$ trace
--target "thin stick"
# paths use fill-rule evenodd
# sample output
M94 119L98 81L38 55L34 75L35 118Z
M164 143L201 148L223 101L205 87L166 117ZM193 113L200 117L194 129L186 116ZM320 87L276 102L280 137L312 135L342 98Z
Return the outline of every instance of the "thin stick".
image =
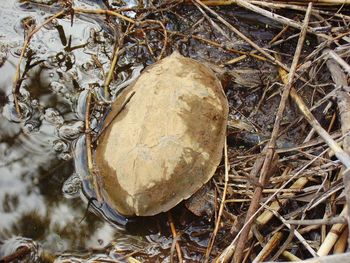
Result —
M340 118L341 124L341 132L345 137L343 141L343 145L344 151L348 154L350 154L350 134L349 136L350 130L350 97L349 93L339 88L336 93L337 100ZM333 59L328 59L326 64L330 72L331 72L332 78L336 85L338 86L342 85L343 86L348 84L347 77L340 67L335 61L337 61ZM349 166L346 166L346 170L343 173L343 179L345 190L345 195L348 207L350 204L350 170ZM348 219L348 225L350 225L350 210L348 210L347 221ZM331 50L325 49L322 53L326 54ZM349 231L348 242L350 245L350 233Z
M277 60L263 49L243 34L237 29L220 16L220 15L204 4L199 0L193 0L197 3L212 14L221 22L226 26L232 31L249 44L256 49L271 61L286 70L289 71L289 70L288 66Z
M282 223L293 232L295 237L299 239L300 243L304 245L304 246L312 256L317 257L317 253L314 250L308 243L305 239L300 233L298 230L294 229L294 226L289 225L291 224L286 223L286 221L278 212L274 211L272 211L279 220L281 220Z
M319 219L305 220L286 220L286 223L294 225L330 225L342 223L340 224L345 224L347 223L347 219L344 217L334 217L332 218Z
M254 50L251 52L246 52L234 49L226 46L220 43L210 40L203 38L203 37L191 34L192 35L186 35L182 33L174 31L170 31L168 30L166 31L170 34L174 34L185 37L190 37L192 38L200 41L213 46L216 47L222 48L222 49L233 53L240 54L245 58L248 56L254 57L259 60L264 61L266 61L266 58L258 55L254 54L256 50Z
M350 158L348 154L343 150L329 134L318 122L311 112L307 107L301 98L297 93L295 89L293 87L290 94L300 110L303 114L305 118L309 123L315 130L324 140L328 145L334 152L337 158L344 164L346 168L350 168Z
M277 41L284 33L288 31L289 27L290 26L284 26L282 30L269 41L269 45L270 45Z
M113 58L106 78L105 77L104 86L104 99L109 100L110 98L108 89L111 82L114 76L114 73L116 69L117 64L119 57L120 49L123 44L124 40L126 34L128 34L129 30L126 30L126 33L122 33L121 37L116 41L113 54Z
M193 3L203 15L205 18L212 26L214 28L222 34L220 35L222 35L227 39L225 40L232 41L232 39L230 39L230 38L223 29L208 16L204 11L196 2L192 1Z
M40 25L31 30L30 32L25 39L19 59L19 61L17 65L16 70L12 92L14 97L14 101L17 114L21 119L21 112L18 99L19 100L18 96L19 96L20 80L20 69L25 53L26 50L29 44L31 39L34 35L36 33L44 26L51 22L54 19L64 14L65 14L65 10L63 10L50 17L50 18L46 20Z
M132 19L114 11L109 10L97 9L89 9L73 8L74 12L77 13L93 14L106 15L115 16L130 23L135 24L136 22Z
M215 241L215 239L219 229L221 221L221 218L224 210L224 206L226 198L228 183L229 179L228 174L229 167L228 166L228 161L227 142L227 138L225 137L224 151L225 173L225 179L221 202L220 204L219 211L214 230L210 238L208 247L207 248L205 258L205 262L209 262L209 257Z
M329 56L335 60L349 75L350 73L350 68L349 64L345 61L336 53L332 50L329 51Z
M293 60L288 78L288 82L283 91L280 102L278 110L276 116L274 126L269 143L265 149L264 154L266 154L263 166L260 175L259 182L261 186L256 188L254 194L254 198L251 203L246 216L245 227L238 241L237 246L235 250L234 257L232 262L241 262L243 252L250 229L252 224L252 220L253 216L257 210L260 202L263 187L268 179L268 174L272 160L275 154L275 147L277 138L279 133L279 129L288 97L291 89L299 59L301 53L305 38L312 8L312 4L310 3L306 12L302 30L301 29L300 35Z
M307 169L311 165L328 151L328 149L326 149L312 159L293 175L280 186L277 191L267 198L267 199L259 208L254 214L251 220L267 206L267 204L271 202L278 195L281 190L287 187L290 183ZM218 263L227 262L232 255L233 251L235 250L236 244L238 238L244 229L245 227L244 225L237 234L235 238L230 244L215 260L216 263Z
M95 172L93 164L92 151L91 139L90 118L91 98L91 92L89 91L87 98L86 104L85 123L86 149L88 166L89 174L92 178L92 180L94 188L96 194L96 198L98 202L102 202L103 200L101 193L101 190L99 186L97 178L97 174Z
M245 0L235 0L238 5L243 7L254 12L269 18L282 24L288 26L298 29L302 30L302 25L288 18L282 16L275 13L273 13L257 6ZM318 32L313 29L314 28L307 27L307 32L315 34ZM329 36L322 34L322 37L328 40L332 39ZM321 33L316 35L321 36Z
M119 57L118 54L120 47L119 43L117 41L116 45L118 45L114 50L113 55L113 59L111 63L110 68L108 72L107 76L104 82L104 96L106 100L109 100L109 93L108 88L111 81L114 75L115 68Z
M274 9L288 9L300 11L305 12L307 7L301 6L290 4L273 2L259 1L261 0L255 1L257 0L251 0L250 3L261 6L268 7ZM350 20L350 16L345 15L318 9L313 9L312 11L312 15L317 14L322 14L327 15L333 17L338 17L344 19Z
M350 164L350 158L348 154L340 147L328 133L318 122L315 118L297 93L295 89L293 88L290 95L298 106L300 110L303 114L305 118L315 130L325 141L328 145L334 152L336 156L345 166L349 172ZM338 236L336 231L340 231L344 226L344 224L338 224L334 225L317 253L322 256L323 255L327 255L334 244L337 240ZM344 206L341 215L347 214L347 206ZM344 173L344 179L346 176L346 170ZM283 71L282 69L279 70Z
M166 213L168 214L169 222L171 230L175 244L175 246L177 253L179 263L183 262L181 249L179 244L178 241L178 237L175 226L173 222L173 218L172 217L171 212Z
M297 105L299 109L303 114L305 118L309 123L315 130L323 139L334 152L336 156L345 166L345 167L350 168L350 158L348 154L342 149L325 129L319 124L317 120L312 114L310 110L305 104L302 99L297 93L297 92L294 87L292 87L290 93L290 94L294 101ZM282 77L282 81L286 84L286 73L283 69L279 69L280 75Z
M149 23L154 23L160 25L161 29L162 28L164 36L163 46L161 51L157 59L159 60L163 57L164 57L165 52L167 47L168 39L168 31L167 31L165 26L164 25L161 21L148 19L149 20L142 21L141 24L142 25Z
M315 130L325 141L328 145L334 152L336 156L345 166L349 171L350 165L350 158L348 154L340 147L328 133L318 122L307 107L294 88L293 87L290 94L293 99L305 117L305 118ZM328 234L318 253L320 255L327 255L336 240L337 235L331 231L332 232L328 233ZM334 231L337 231L345 225L339 224L332 226L332 230L334 228ZM341 215L347 212L347 206L344 206L343 210ZM283 71L282 69L279 70Z
M350 4L350 1L348 0L307 0L309 1L301 0L293 0L292 2L296 4L303 5L305 5L310 2L313 3L320 5L345 5ZM237 0L206 0L202 1L207 5L210 6L225 5L229 5L236 4L237 2ZM283 4L287 4L291 2L287 0L285 1L278 0L280 1L277 1ZM258 2L256 1L251 1L254 2Z
M282 204L283 206L288 200L289 199L284 199L282 200L278 201L280 202L275 201L269 206L269 210L265 210L256 220L259 225L264 225L268 223L273 217L274 215L270 210L276 211L277 213L280 209ZM307 177L302 177L293 183L293 185L289 188L292 189L302 189L308 182L309 181ZM293 197L295 195L293 194L292 193L287 196Z

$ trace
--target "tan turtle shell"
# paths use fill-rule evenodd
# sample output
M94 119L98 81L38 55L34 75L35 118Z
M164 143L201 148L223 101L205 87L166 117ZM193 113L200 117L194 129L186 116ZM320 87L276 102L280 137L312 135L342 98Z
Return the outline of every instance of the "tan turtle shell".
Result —
M184 199L188 198L212 177L221 159L226 130L228 111L228 103L220 82L211 70L204 65L190 58L186 58L175 52L170 56L146 68L137 80L120 94L112 106L112 110L108 115L105 122L106 129L99 139L96 151L96 161L102 183L102 195L111 206L120 213L126 216L148 216L167 211Z

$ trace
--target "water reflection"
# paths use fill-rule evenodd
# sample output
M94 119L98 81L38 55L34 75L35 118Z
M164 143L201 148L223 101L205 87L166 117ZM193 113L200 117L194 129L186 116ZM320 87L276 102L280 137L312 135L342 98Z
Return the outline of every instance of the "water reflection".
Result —
M79 199L62 199L61 188L64 182L74 171L73 161L62 161L57 159L57 155L50 145L51 135L42 131L27 135L20 132L20 125L8 121L5 117L0 117L0 128L2 132L0 136L0 200L1 204L0 237L3 240L15 235L28 237L38 241L45 247L55 251L85 247L85 243L99 245L99 241L90 239L96 229L106 224L92 214L88 214L84 221L80 222L84 215L86 205Z
M80 63L91 61L91 55L83 48L70 52L64 52L65 46L54 24L43 29L33 39L30 48L36 51L30 61L34 66L28 68L27 75L21 84L22 107L25 118L19 123L12 104L12 82L23 37L24 30L18 22L24 17L32 17L38 24L45 19L40 10L23 9L13 0L0 2L0 48L4 61L0 68L0 175L0 242L8 240L15 248L18 240L9 239L15 236L30 238L40 243L41 247L55 252L104 246L112 240L117 230L90 212L85 215L86 205L81 199L64 199L61 190L65 180L75 172L75 166L70 155L74 142L80 135L82 131L81 113L77 114L76 104L82 87L87 87L90 82L98 83L102 80L96 75L80 71ZM60 20L59 23L70 40L71 46L87 43L91 37L92 32L98 32L101 28L95 23L77 20L71 28L69 20ZM79 63L68 65L79 58Z

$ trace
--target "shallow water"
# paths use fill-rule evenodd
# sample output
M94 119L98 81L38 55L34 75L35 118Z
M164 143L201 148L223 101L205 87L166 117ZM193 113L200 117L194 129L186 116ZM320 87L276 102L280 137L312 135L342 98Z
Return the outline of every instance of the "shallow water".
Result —
M107 214L107 219L87 210L87 203L73 193L66 199L62 187L68 192L73 190L63 183L72 175L87 176L84 146L84 119L87 90L93 90L98 94L103 94L102 89L105 75L109 68L111 55L117 34L114 29L100 17L88 16L75 16L72 26L69 17L55 20L42 28L32 39L25 59L21 66L22 71L27 69L20 88L23 119L19 121L13 105L12 86L26 30L25 20L40 24L50 15L58 11L59 6L48 6L37 4L22 4L14 0L0 1L0 176L0 242L6 244L0 250L0 258L18 247L20 242L30 242L17 237L28 238L35 241L41 248L57 255L70 250L62 259L71 257L84 258L81 254L91 248L100 249L83 255L87 258L94 259L118 258L125 251L142 251L146 255L143 259L169 261L172 240L166 215L133 221L124 228L115 226L111 220L118 218ZM176 217L175 221L180 224L184 245L185 257L196 261L201 259L206 248L212 225L206 221L197 219L183 211L181 207L173 213L182 215L187 223L182 225L181 216ZM128 48L117 65L122 69L113 83L112 95L117 93L120 87L134 79L143 67L153 62L151 57L146 56L145 49L139 48L131 40L125 44ZM190 42L183 45L180 40L178 47L186 55L197 58L213 57L212 62L219 62L214 58L229 59L228 55L222 54L216 49L203 49L207 45ZM99 129L99 121L103 115L102 108L96 107L93 112L91 123L94 133ZM82 1L74 1L77 6L92 8L103 8L102 1ZM171 29L189 26L184 23L175 23L167 25ZM263 42L265 31L255 27ZM194 14L193 21L201 14L189 9L188 12ZM238 12L234 16L245 16ZM104 216L109 210L104 210ZM130 12L131 17L135 14Z
M81 221L84 216L86 205L79 199L64 199L61 190L63 182L75 171L72 156L72 145L81 132L77 124L81 123L81 116L74 111L80 92L73 87L72 80L75 74L82 74L84 72L72 69L69 73L65 72L68 63L62 63L58 69L49 60L60 52L64 52L64 43L58 38L57 30L53 27L44 28L34 37L30 47L36 51L34 61L42 60L47 61L32 68L28 73L28 77L22 82L21 93L29 98L22 103L26 120L18 122L13 108L11 91L13 78L23 37L23 29L20 20L29 16L35 19L37 24L41 23L47 14L42 11L28 8L14 1L1 1L0 6L0 41L3 53L7 58L4 64L0 69L1 107L0 124L0 209L1 213L0 226L0 237L3 242L13 236L21 236L31 238L39 243L43 247L55 252L105 245L114 237L115 230L106 222L89 213L85 220ZM66 37L72 34L72 45L77 45L85 42L89 39L91 30L100 30L99 26L95 23L78 19L71 29L67 20L60 20L60 24L65 30ZM89 61L89 56L81 49L74 52L75 59L83 64ZM100 81L91 74L78 78L85 79L78 84L82 87L92 81Z

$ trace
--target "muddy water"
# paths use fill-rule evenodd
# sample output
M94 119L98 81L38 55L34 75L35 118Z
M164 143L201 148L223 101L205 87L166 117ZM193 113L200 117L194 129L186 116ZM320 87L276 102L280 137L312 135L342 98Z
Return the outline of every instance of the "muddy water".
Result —
M0 1L0 217L0 257L9 254L21 245L35 242L36 248L29 262L37 259L39 248L57 256L68 251L61 259L75 257L80 261L87 259L116 259L125 252L140 251L139 257L144 260L162 260L169 261L172 242L166 215L145 219L132 220L127 224L127 220L113 213L105 207L97 213L93 201L88 211L86 201L75 187L79 187L80 179L86 178L86 158L84 152L84 128L85 102L88 89L99 95L103 94L103 83L110 64L110 59L118 32L104 18L91 16L75 16L72 26L69 17L57 19L43 27L33 38L21 67L23 75L20 88L23 119L19 120L13 105L12 86L27 26L33 23L40 24L60 9L57 3L50 6L38 4L20 3L14 0ZM180 206L174 213L178 215L175 220L182 234L184 257L194 260L202 259L213 224L191 216ZM118 63L118 67L122 69L112 83L112 96L125 83L134 79L143 67L154 62L144 48L137 46L131 38L126 44L127 50ZM209 49L207 45L197 42L178 40L177 47L183 54L196 58L211 58L212 63L230 59L229 55L215 49ZM189 19L177 24L179 18L169 12L169 29L184 30L201 18L201 14L193 9L188 9ZM93 132L98 132L99 122L103 114L102 106L98 106L94 109L91 121ZM77 6L88 8L105 8L102 1L82 1L74 1ZM260 41L271 38L270 34L254 26L250 30L246 29L248 35L255 31L260 35ZM77 185L65 183L68 178L77 178ZM248 21L255 21L245 14L238 12L234 16L245 16ZM210 35L207 30L200 28L202 37ZM88 184L83 190L91 195ZM236 46L244 46L241 42L237 41ZM134 17L133 11L126 14ZM161 41L154 36L157 43ZM227 12L228 17L234 14ZM92 248L97 250L88 252Z

